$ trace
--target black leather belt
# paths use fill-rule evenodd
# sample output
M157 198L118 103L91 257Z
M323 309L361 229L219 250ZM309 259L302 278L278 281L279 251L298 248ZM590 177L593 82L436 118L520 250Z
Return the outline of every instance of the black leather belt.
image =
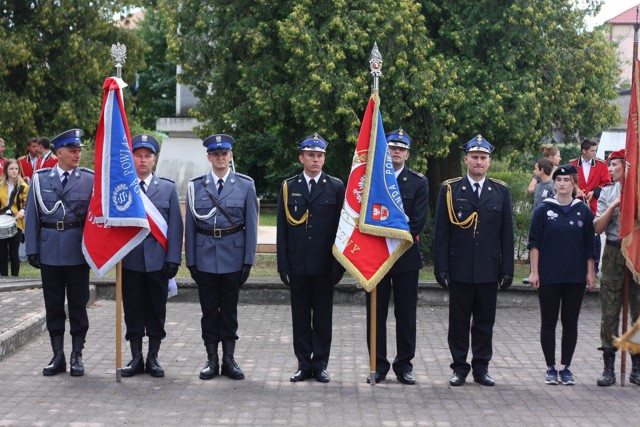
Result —
M606 240L606 244L607 246L611 246L617 248L621 248L621 245L619 241Z
M222 229L210 229L198 227L197 232L205 235L212 236L215 238L220 238L224 236L238 232L244 229L244 224L240 224L233 227Z
M67 229L83 227L86 221L83 220L73 221L67 222L63 221L51 222L41 222L40 224L42 228L55 229L59 231L63 231Z

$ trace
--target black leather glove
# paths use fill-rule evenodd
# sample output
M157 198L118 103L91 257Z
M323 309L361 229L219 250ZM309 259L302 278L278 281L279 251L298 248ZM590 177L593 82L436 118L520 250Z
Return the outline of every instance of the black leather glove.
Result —
M195 282L197 278L198 271L196 266L187 266L188 269L190 273L191 277Z
M500 290L505 290L507 289L512 285L513 281L513 276L509 275L503 275L502 279L500 283Z
M247 264L244 264L241 271L240 287L241 287L245 284L249 277L252 266Z
M331 285L334 287L340 282L344 275L344 270L332 270L330 278L331 282Z
M279 272L280 280L288 287L290 287L289 272L283 271L281 272Z
M162 274L168 279L171 279L175 277L177 273L180 265L172 262L165 262L163 266Z
M39 254L31 254L33 255L28 255L28 261L31 266L37 269L40 269L40 258Z
M436 280L439 285L444 289L449 289L450 282L450 278L448 272L441 272L436 274Z

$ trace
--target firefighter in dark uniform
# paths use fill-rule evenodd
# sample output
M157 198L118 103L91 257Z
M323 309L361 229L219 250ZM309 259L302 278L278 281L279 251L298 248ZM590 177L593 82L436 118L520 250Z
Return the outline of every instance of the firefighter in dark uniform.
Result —
M495 319L498 286L505 290L512 285L514 270L514 238L511 199L509 189L504 182L486 177L494 147L479 135L461 147L466 153L464 160L467 167L467 175L443 182L436 206L434 252L434 266L437 283L450 291L448 341L453 360L451 366L453 373L449 381L451 387L464 385L468 373L472 368L474 381L482 385L491 386L495 384L488 372L488 365L492 355L492 336ZM473 357L470 366L467 362L470 331Z
M386 322L391 292L394 296L394 313L396 320L396 338L397 354L393 362L393 369L400 383L415 385L411 360L415 357L416 339L416 317L418 294L418 282L419 272L423 265L418 238L425 225L428 211L428 180L423 175L406 167L405 163L408 159L412 140L406 131L399 129L386 134L387 143L402 198L404 211L409 219L410 231L414 239L414 244L393 266L390 271L377 286L377 321L376 340L377 344L376 357L376 383L384 380L391 366L387 358L386 331ZM367 293L367 340L369 340L370 293Z
M58 159L56 167L41 169L34 173L28 196L25 222L26 252L29 262L33 267L41 269L41 274L46 313L46 321L54 355L51 361L43 370L45 377L66 371L66 361L64 352L65 312L65 292L67 297L72 349L70 364L70 375L81 377L84 373L82 353L89 325L86 307L89 299L89 267L82 252L81 246L84 226L94 183L93 171L79 167L82 147L80 129L71 129L50 140Z
M327 142L315 132L299 142L299 160L303 167L303 172L284 181L279 195L277 213L277 259L278 269L282 282L290 287L294 352L298 361L298 369L289 381L296 382L314 377L318 382L328 383L330 378L326 370L330 352L332 333L333 288L342 278L344 270L331 254L345 192L342 181L323 172Z
M201 323L203 340L209 358L199 375L200 379L209 380L220 374L235 380L242 380L246 376L235 361L234 354L238 328L237 309L240 287L246 282L255 259L258 223L258 205L254 181L248 176L235 172L230 168L234 138L225 134L217 134L206 138L203 143L207 150L207 157L212 166L212 171L204 175L191 179L188 185L186 208L185 249L186 264L198 287L202 316ZM218 356L218 343L222 343L223 356L221 367Z
M145 333L149 338L149 348L146 362L146 372L155 377L164 377L164 371L158 361L158 353L162 339L167 336L164 327L166 316L166 306L168 291L168 281L176 275L181 261L183 230L183 224L176 184L170 180L156 176L153 171L159 149L159 142L151 135L143 134L132 137L133 159L137 176L140 181L140 188L165 221L167 246L166 251L158 239L151 233L123 259L122 285L124 313L127 332L125 337L130 343L132 359L126 367L122 369L122 377L128 377L145 372L145 365L142 353L142 343Z

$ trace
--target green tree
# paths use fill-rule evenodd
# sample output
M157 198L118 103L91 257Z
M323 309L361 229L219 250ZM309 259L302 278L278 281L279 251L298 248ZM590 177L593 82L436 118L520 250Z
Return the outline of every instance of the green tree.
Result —
M136 108L135 117L141 126L148 129L154 129L157 117L171 117L175 115L176 90L176 64L167 59L167 37L169 33L169 21L162 10L156 7L145 8L144 18L137 33L145 45L144 56L145 68L139 70L136 92Z
M312 0L280 2L279 7L264 1L166 1L176 32L171 45L176 62L183 65L182 79L194 88L201 102L194 115L206 124L200 136L213 132L228 132L237 137L239 170L249 172L257 181L259 192L277 189L281 180L299 170L295 142L316 130L330 142L326 170L345 179L349 169L361 118L370 94L369 55L376 40L385 60L381 91L383 116L386 128L404 127L410 132L421 123L426 125L431 109L424 94L431 91L437 69L429 55L431 47L418 3L400 0L332 2Z
M128 49L128 62L143 64L140 42L134 33L116 26L112 16L130 2L107 0L38 0L22 1L0 0L0 131L14 155L24 154L27 137L46 134L51 137L69 128L78 127L85 131L87 142L94 135L98 123L102 97L102 87L105 77L116 74L110 56L110 45L117 42L126 44ZM125 81L131 82L135 71L125 66L122 73Z
M586 31L584 17L598 8L599 0L588 1L588 10L577 9L572 0L513 0L455 1L443 0L321 1L303 0L271 2L245 0L235 1L163 0L173 24L170 49L176 62L183 65L182 81L193 87L201 102L193 114L205 124L200 136L213 132L232 132L238 139L240 170L249 172L257 181L259 190L276 189L280 180L298 170L294 141L316 130L330 141L327 170L343 178L348 174L354 144L369 91L368 59L373 42L377 41L384 60L381 94L384 123L387 131L401 126L413 136L412 166L421 171L429 170L433 191L439 182L461 172L458 146L480 132L496 146L498 156L517 156L519 152L535 149L554 124L568 135L595 135L618 121L617 109L609 102L615 98L616 58L613 46L600 30Z
M455 119L443 131L457 141L446 158L436 163L431 175L434 184L459 173L459 152L456 147L480 132L498 148L497 155L518 156L524 151L537 150L544 136L550 135L552 125L558 126L567 136L567 143L585 136L594 136L619 122L618 108L610 102L616 97L617 62L614 47L601 30L586 31L584 18L597 10L601 1L588 1L585 9L576 8L573 0L517 0L505 2L501 0L470 1L422 0L430 36L435 45L434 54L444 57L447 71L443 75L447 79L439 83L438 87L455 90L460 96L455 102L446 104ZM443 154L425 150L424 155Z

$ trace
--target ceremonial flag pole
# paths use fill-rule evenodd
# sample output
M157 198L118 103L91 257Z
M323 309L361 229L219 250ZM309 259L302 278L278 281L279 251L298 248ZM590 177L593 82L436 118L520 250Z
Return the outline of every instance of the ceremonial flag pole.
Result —
M131 139L125 112L122 89L127 86L121 77L121 69L126 57L126 46L119 43L111 46L111 55L116 63L117 77L108 77L103 86L104 93L100 118L96 134L95 153L95 169L94 190L90 201L83 235L82 248L87 262L100 278L116 265L116 381L121 383L122 355L122 272L121 260L134 248L143 241L151 229L156 229L153 219L149 219L146 211L133 161L131 146Z
M369 351L370 355L370 372L369 381L371 385L376 385L375 379L377 370L376 362L377 350L377 286L370 291L370 347ZM377 50L377 42L372 51L370 61L370 68L373 79L372 88L372 97L379 100L379 80L381 75L382 63L382 58Z
M398 185L387 146L380 109L379 88L379 79L381 75L382 57L375 43L370 60L371 73L373 77L372 93L364 115L354 155L335 241L332 251L333 255L366 291L370 293L370 335L369 340L370 362L370 384L375 386L376 366L376 323L377 297L376 286L384 277L393 265L414 243L408 224L408 219L404 211Z
M120 259L116 265L116 284L115 288L116 294L116 369L116 382L121 382L122 360L122 262ZM118 79L122 79L122 62L124 62L124 58L120 55L117 54L112 57L115 62L116 72L116 76Z

